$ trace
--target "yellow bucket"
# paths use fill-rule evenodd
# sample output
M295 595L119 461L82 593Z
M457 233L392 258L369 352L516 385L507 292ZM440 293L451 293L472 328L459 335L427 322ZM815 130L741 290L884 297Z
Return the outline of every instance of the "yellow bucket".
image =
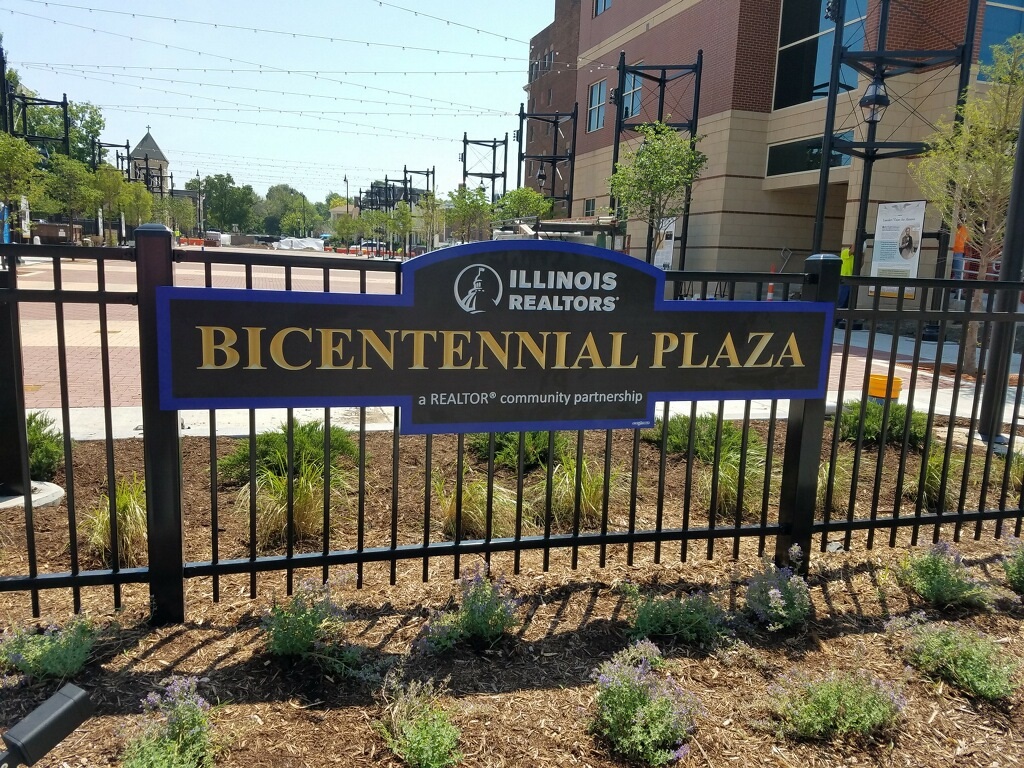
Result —
M868 392L869 399L873 400L882 405L886 399L894 400L898 399L902 389L902 379L897 377L890 378L885 375L871 375L869 379Z

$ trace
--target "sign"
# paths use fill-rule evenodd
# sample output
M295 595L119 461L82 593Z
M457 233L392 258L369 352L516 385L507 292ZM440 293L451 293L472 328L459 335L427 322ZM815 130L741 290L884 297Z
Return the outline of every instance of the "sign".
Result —
M399 406L402 432L417 433L639 427L653 424L656 401L702 399L823 398L834 305L827 303L664 300L664 272L640 261L608 250L576 244L526 240L485 242L449 248L403 263L400 295L319 293L164 287L157 289L161 408L168 409L359 406Z
M885 203L878 204L871 267L871 277L918 278L920 253L926 205L925 201ZM883 286L881 296L893 298L898 297L899 291L896 286ZM905 288L904 298L913 299L917 293L915 288ZM873 288L868 294L873 296Z
M664 234L663 240L661 244L654 254L653 259L653 265L658 268L664 270L670 270L672 267L672 261L675 242L674 237L676 220L674 217L660 220L658 231Z

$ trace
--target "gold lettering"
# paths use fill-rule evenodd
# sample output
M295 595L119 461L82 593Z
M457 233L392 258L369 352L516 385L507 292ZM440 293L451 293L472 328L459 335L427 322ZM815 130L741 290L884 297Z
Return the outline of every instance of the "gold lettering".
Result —
M675 350L678 345L678 338L674 333L658 332L654 332L655 344L653 363L651 367L653 369L665 368L664 361L664 355Z
M583 345L572 367L574 369L578 369L582 368L581 361L586 360L590 362L592 369L604 369L605 367L601 357L592 333L588 333Z
M698 334L695 332L682 333L684 345L683 343L682 363L679 368L704 368L708 367L708 356L699 364L693 363L692 359L695 336Z
M317 330L321 337L321 364L317 370L352 369L354 364L353 359L344 360L344 347L345 341L351 342L352 334L351 330L347 329L321 328ZM335 357L340 363L335 364Z
M247 331L248 339L248 346L249 364L245 366L245 370L265 370L261 363L261 333L267 328L261 327L244 327L243 330Z
M509 339L511 332L506 331L502 332L504 339L504 348L499 343L489 331L479 331L478 335L480 339L480 351L478 367L479 370L487 370L484 360L484 351L485 347L489 349L503 369L508 370L509 356Z
M394 370L394 340L397 330L385 330L389 337L390 347L385 344L375 331L367 329L359 329L363 340L362 349L362 362L358 369L367 371L370 367L367 362L368 356L368 346L373 349L389 369Z
M767 362L760 363L756 362L760 354L763 352L774 335L771 331L766 333L750 333L748 337L748 343L752 341L755 337L760 337L760 339L744 364L744 368L754 368L771 367L774 361L772 356L768 355Z
M413 340L413 359L409 370L425 370L425 338L429 336L430 340L436 340L436 332L432 331L424 331L415 330L411 331L402 331L401 338L402 341L411 336Z
M285 338L292 333L298 333L306 337L307 340L312 341L312 330L308 328L288 327L277 332L272 339L270 346L270 351L271 357L274 363L281 368L288 370L301 370L311 366L311 361L307 360L301 365L296 366L291 364L285 359L283 349Z
M787 341L785 349L781 352L776 362L775 367L782 367L782 363L783 359L788 358L792 360L792 367L804 367L800 350L795 337L795 333L792 333Z
M542 342L542 346L537 344L529 332L521 331L515 332L519 342L518 349L519 347L518 363L515 367L516 370L522 370L526 367L523 363L523 353L524 347L543 370L546 366L547 339L550 332L541 332Z
M465 353L464 343L470 339L470 331L442 331L443 351L443 361L441 370L467 369L472 367L472 359L461 364L456 362L456 357L463 358Z
M569 368L566 364L567 342L569 336L569 332L553 332L556 338L555 359L553 369L563 370Z
M621 360L623 338L626 334L622 332L612 332L611 362L610 368L615 369L622 369L637 368L638 364L638 355L634 357L632 363L628 364L623 364Z
M729 365L728 367L741 367L737 352L732 338L731 333L727 333L720 349L718 353L710 365L717 366L720 360L725 359Z
M196 326L201 333L202 355L202 364L198 369L226 369L234 367L239 363L240 357L238 353L233 347L237 340L237 333L230 328L218 326ZM225 358L224 363L219 366L216 362L216 351L223 351ZM218 332L222 335L222 341L218 344L215 339Z

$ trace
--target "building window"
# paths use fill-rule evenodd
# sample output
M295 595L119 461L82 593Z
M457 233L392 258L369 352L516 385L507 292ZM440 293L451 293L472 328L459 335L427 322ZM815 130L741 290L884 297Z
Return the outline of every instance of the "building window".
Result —
M979 59L982 64L989 65L993 64L991 47L1005 43L1007 39L1015 34L1024 33L1024 0L990 0L985 5L984 19L979 53Z
M828 93L835 28L833 22L824 16L828 0L784 0L780 32L773 108L778 109L826 97ZM847 2L843 44L851 50L861 50L865 47L864 32L864 4ZM840 76L840 90L855 90L857 86L857 72L849 66L843 66Z
M642 87L643 79L639 73L627 72L624 79L624 89L622 97L622 116L625 119L638 115L640 111L642 96Z
M591 217L595 216L596 210L596 198L588 198L584 200L584 208L583 213L584 217Z
M767 177L814 170L820 170L821 164L822 136L768 146ZM833 150L831 157L830 167L842 167L851 165L851 157ZM837 139L853 141L853 130L834 135Z
M601 14L607 10L612 5L612 0L594 0L594 15L595 17Z
M604 127L605 105L607 94L607 85L605 79L590 86L589 91L587 123L587 132L592 132L600 129Z

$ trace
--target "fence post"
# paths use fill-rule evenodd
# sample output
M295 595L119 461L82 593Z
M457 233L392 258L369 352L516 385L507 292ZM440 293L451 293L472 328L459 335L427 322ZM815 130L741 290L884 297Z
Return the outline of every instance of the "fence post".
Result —
M0 369L7 369L10 374L0 375L0 424L11 426L0 431L0 491L15 496L23 496L30 492L24 476L27 448L26 444L25 409L18 304L13 300L0 303ZM10 268L6 271L0 270L0 292L16 288L15 263L16 259L12 254L9 258Z
M822 449L825 414L825 398L809 400L792 400L789 405L779 513L779 521L782 531L776 539L775 561L779 565L790 565L789 550L793 544L799 545L803 554L801 570L805 572L808 565L816 504L818 475ZM839 297L841 259L833 254L815 254L805 260L805 269L808 279L803 288L804 300L835 303ZM828 326L825 330L826 337L832 339L833 328Z
M144 450L147 512L150 591L153 624L181 623L185 619L183 529L181 478L181 463L177 411L160 410L159 398L156 302L156 287L173 285L172 238L170 229L160 224L146 224L135 229Z

